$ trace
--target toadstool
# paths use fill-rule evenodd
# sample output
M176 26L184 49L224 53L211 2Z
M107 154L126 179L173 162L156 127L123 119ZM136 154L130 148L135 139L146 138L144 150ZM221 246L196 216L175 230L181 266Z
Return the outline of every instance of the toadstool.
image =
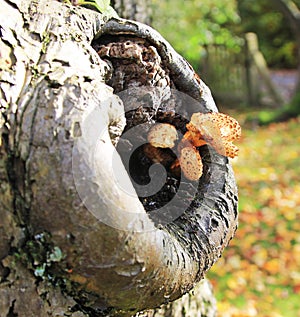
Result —
M174 161L171 167L171 171L177 174L179 165L185 177L190 180L195 181L201 177L203 172L203 166L201 156L196 148L206 144L210 145L220 154L232 158L236 157L238 153L238 148L232 142L240 138L241 134L241 128L237 120L225 114L216 112L212 113L194 113L191 118L190 122L186 126L187 130L182 139L178 144L177 151L179 154L179 159ZM173 148L178 137L176 129L173 125L166 123L160 123L152 127L149 132L147 137L150 144L144 148L145 154L153 161L158 163L169 164L171 157L162 151L167 148Z
M154 125L150 130L148 134L148 141L151 145L155 147L166 148L171 148L175 146L175 142L178 138L178 135L176 129L173 125L165 123L161 123Z
M241 128L238 122L233 118L225 114L216 112L214 113L194 113L191 118L191 121L186 126L188 130L186 134L184 135L184 139L188 140L195 146L200 146L206 143L212 146L219 154L233 158L237 156L238 152L238 148L232 143L235 140L239 139L241 135Z
M201 157L198 151L195 147L183 147L180 153L179 162L179 163L185 177L190 180L192 181L196 181L202 176L203 170L203 166L202 162Z

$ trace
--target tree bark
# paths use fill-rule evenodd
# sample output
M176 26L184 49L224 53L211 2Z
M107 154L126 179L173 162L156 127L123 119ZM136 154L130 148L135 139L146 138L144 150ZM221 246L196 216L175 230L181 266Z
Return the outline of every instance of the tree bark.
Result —
M150 25L151 23L152 11L151 2L148 0L112 0L111 4L119 15L121 17L127 19L134 20Z
M155 55L160 76L156 88L151 78L130 77L130 84L139 101L150 96L153 109L160 109L161 91L179 90L197 101L198 111L217 111L210 92L189 66L158 33L145 25L132 21L117 19L89 10L53 1L0 1L1 53L0 59L1 71L0 91L1 95L0 200L0 316L131 316L140 311L155 308L173 301L190 291L216 261L234 234L237 224L237 190L229 160L210 149L203 150L203 159L206 169L190 206L171 222L157 223L149 216L136 193L132 195L120 189L116 181L112 157L116 151L114 146L122 134L126 121L125 99L110 87L121 83L123 65L129 62L120 50L117 56L98 56L96 49L105 49L112 41L116 47L125 48L128 39L136 39L137 49L147 49ZM133 186L125 168L120 163L118 172L131 190ZM132 75L144 65L148 69L150 60L138 60ZM134 88L147 86L137 92ZM168 109L162 109L164 116Z

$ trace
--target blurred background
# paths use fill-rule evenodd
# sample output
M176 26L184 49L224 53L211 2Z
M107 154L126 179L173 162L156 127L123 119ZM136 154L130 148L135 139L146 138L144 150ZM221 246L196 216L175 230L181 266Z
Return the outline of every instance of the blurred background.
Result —
M232 161L239 189L239 227L236 235L222 257L207 276L213 284L218 303L219 315L223 317L231 316L300 317L300 136L300 86L299 82L300 62L300 0L179 0L152 0L153 12L152 24L193 66L204 81L209 85L220 110L238 119L243 128L243 137L237 144L240 149L240 156Z

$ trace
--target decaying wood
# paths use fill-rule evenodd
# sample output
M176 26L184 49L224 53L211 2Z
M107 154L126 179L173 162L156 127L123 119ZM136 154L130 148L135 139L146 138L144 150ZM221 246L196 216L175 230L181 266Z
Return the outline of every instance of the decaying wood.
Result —
M153 71L160 74L160 79L155 81L145 73L143 85L177 89L198 100L203 111L217 111L208 89L187 64L156 31L142 24L132 21L111 19L103 14L53 1L0 1L1 53L1 106L0 121L2 140L0 151L0 258L2 262L0 269L0 316L18 315L23 316L131 316L139 311L154 308L179 298L193 288L221 255L223 250L233 236L237 225L237 191L232 170L227 158L212 151L204 153L203 160L207 167L205 176L199 186L191 207L176 220L164 226L158 225L151 220L137 195L129 196L116 186L111 161L114 145L125 127L124 106L121 99L115 95L109 81L115 73L107 53L97 53L114 42L116 46L129 36L135 44L150 46L157 63ZM96 109L95 121L103 133L98 146L92 154L88 145L95 142L84 135L85 120ZM82 201L73 178L80 177L93 187L94 195L89 201ZM108 215L115 226L109 226L99 221L86 207L87 202L92 209L100 207L100 212ZM137 72L142 68L142 62L133 64ZM127 59L119 56L118 67ZM78 175L74 175L74 163L78 168ZM74 153L75 143L79 151Z

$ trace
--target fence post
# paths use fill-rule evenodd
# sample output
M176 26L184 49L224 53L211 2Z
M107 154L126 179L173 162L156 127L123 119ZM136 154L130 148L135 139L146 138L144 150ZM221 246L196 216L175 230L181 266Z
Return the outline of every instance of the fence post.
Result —
M269 90L270 96L273 100L278 106L282 106L284 102L281 96L276 87L273 83L270 77L269 72L266 61L265 60L262 54L259 50L257 35L254 33L250 32L245 35L246 42L247 44L247 48L250 55L250 58L253 62L256 67L257 70L265 84L267 89Z
M257 106L259 103L259 89L258 76L258 72L256 67L251 56L249 47L248 46L248 41L246 35L245 37L244 53L245 55L245 72L247 87L247 104L250 106Z

